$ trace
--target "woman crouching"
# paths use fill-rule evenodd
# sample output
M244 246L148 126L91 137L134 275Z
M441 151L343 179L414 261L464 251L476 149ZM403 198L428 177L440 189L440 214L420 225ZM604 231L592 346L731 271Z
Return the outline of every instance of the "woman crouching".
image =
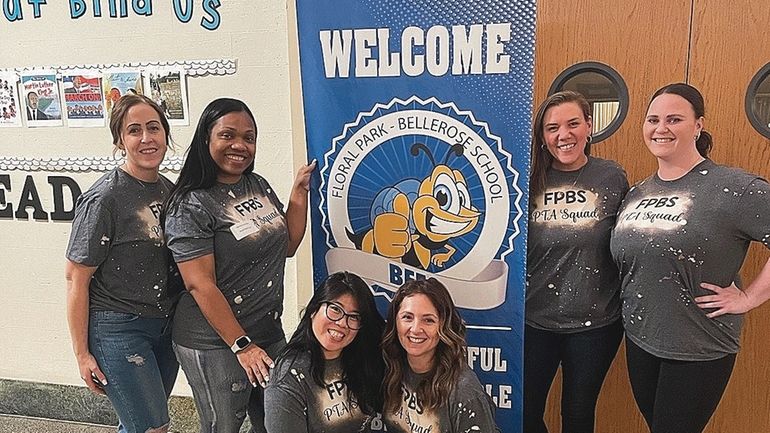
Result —
M411 432L420 431L437 433L484 432L499 432L494 419L494 409L491 401L476 376L467 364L465 334L465 327L446 288L436 279L431 278L426 280L408 282L399 288L389 308L387 324L383 340L383 350L386 367L384 383L385 403L383 418L388 432Z
M382 394L381 385L384 366L379 345L384 323L377 311L371 291L365 282L354 273L340 272L329 276L315 292L305 309L297 329L282 353L271 375L271 379L265 391L265 425L268 433L284 433L357 432L369 430L371 422L382 407Z

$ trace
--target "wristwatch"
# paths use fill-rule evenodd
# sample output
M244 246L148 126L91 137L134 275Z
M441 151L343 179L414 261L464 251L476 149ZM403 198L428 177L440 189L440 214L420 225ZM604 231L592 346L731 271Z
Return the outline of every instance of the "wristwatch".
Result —
M252 340L246 335L244 335L236 339L232 346L230 347L233 353L237 353L245 349L248 345L252 343Z

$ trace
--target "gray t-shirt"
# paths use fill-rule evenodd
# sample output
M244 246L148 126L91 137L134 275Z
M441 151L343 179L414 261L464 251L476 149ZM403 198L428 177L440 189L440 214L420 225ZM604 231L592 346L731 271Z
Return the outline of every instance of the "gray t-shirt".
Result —
M565 172L549 168L544 192L532 201L534 205L529 211L527 266L527 285L525 311L526 324L535 328L559 332L575 332L608 325L620 318L619 283L618 271L610 254L610 236L619 206L629 186L624 170L613 161L591 157L580 170Z
M295 354L280 358L270 375L270 381L265 391L265 426L268 433L349 433L370 431L370 417L361 412L356 401L350 398L343 374L340 358L325 362L324 379L326 386L320 387L314 381L310 373L310 353Z
M171 313L178 294L182 289L181 280L164 242L163 232L159 223L159 217L163 201L174 184L163 176L155 183L144 182L132 177L120 168L116 168L103 176L87 191L78 198L66 255L69 260L86 266L97 267L89 286L89 297L90 309L122 312L150 318L168 317Z
M758 240L770 248L770 185L762 179L742 170L718 165L706 159L679 180L663 181L656 174L637 184L629 191L620 211L612 237L611 250L622 276L623 319L627 336L645 351L662 358L689 361L713 360L738 351L743 316L728 314L711 319L694 301L695 297L714 293L700 287L702 281L724 287L735 281L740 288L739 272L751 240Z
M464 433L469 432L488 433L499 432L494 417L494 407L490 397L486 393L475 374L470 368L466 367L461 373L456 384L452 388L444 404L433 410L424 408L414 391L427 374L417 374L408 369L402 387L403 395L401 407L393 413L385 413L383 419L389 433L406 433L419 432L442 433Z
M181 198L177 206L169 210L166 220L166 239L176 262L183 262L214 253L216 272L216 283L228 302L237 320L257 345L268 345L284 338L280 319L284 292L284 269L288 245L288 234L283 207L268 183L261 176L251 173L242 176L239 182L231 185L218 183L211 188L195 190ZM173 338L180 345L196 349L212 349L228 347L205 318L190 292L184 292L180 299L174 321Z

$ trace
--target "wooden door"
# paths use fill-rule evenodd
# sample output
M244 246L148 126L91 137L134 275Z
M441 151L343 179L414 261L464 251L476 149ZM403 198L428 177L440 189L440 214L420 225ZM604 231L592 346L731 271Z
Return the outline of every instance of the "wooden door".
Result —
M741 0L695 0L690 58L689 83L702 90L706 103L706 128L714 137L713 159L718 163L740 167L770 180L770 140L761 135L751 126L744 108L746 92L751 80L758 70L770 61L770 39L767 34L770 21L770 3L765 1ZM706 432L740 432L751 433L770 432L770 302L747 315L742 337L742 348L738 355L735 369L725 395ZM766 248L754 243L741 271L744 282L751 282L770 256Z
M715 140L713 159L718 163L739 166L770 179L770 141L751 128L743 108L746 89L754 73L770 60L770 41L767 37L767 25L770 21L770 3L747 0L655 0L645 1L577 0L566 2L555 0L538 0L537 18L534 102L536 106L544 99L554 79L563 71L574 64L591 61L607 64L619 73L627 85L629 94L629 112L622 126L609 138L593 147L593 155L618 161L625 168L632 184L655 171L656 163L642 142L641 128L649 97L656 89L668 83L686 81L696 86L705 94L707 110L706 129L713 133ZM770 304L749 314L743 336L743 347L726 394L706 432L770 432L770 350L765 348L770 342ZM598 403L596 433L646 432L647 428L634 402L628 381L624 351L622 347L607 377ZM556 378L548 403L546 417L551 433L560 432L559 410L560 376ZM753 246L742 273L745 281L751 281L769 257L766 248Z

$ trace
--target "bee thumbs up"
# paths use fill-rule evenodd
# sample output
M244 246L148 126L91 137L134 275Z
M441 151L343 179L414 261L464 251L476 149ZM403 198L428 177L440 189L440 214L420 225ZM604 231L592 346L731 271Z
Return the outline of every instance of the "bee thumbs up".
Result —
M394 199L393 204L393 211L398 214L404 217L408 220L410 215L410 207L408 199L406 195L402 193L398 193Z

